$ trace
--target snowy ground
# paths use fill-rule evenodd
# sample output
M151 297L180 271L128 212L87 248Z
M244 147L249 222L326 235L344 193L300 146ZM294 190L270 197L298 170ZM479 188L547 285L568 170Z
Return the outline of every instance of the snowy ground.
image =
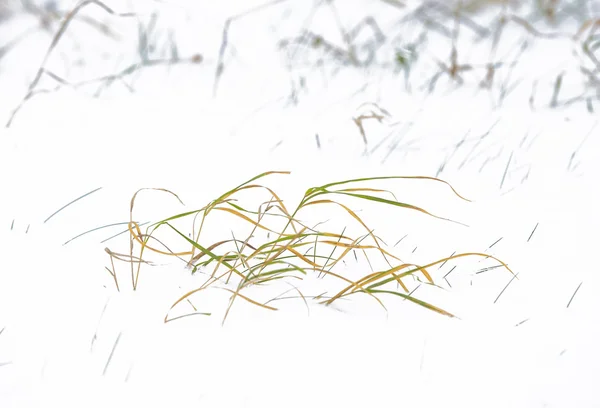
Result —
M117 13L136 13L132 18L113 15L91 3L71 25L44 59L61 22L50 17L51 3L6 2L8 13L0 6L0 120L9 125L0 131L0 205L0 407L118 407L125 406L248 407L404 406L419 407L599 407L600 355L599 280L595 252L598 248L600 128L597 120L599 67L581 50L585 40L596 55L597 27L583 24L600 17L600 7L593 1L559 1L554 21L527 2L522 8L483 7L463 21L452 41L455 19L441 8L415 1L400 9L388 1L335 2L279 1L254 10L261 2L219 1L136 1L103 3ZM174 300L205 282L202 274L191 275L183 262L166 258L142 269L138 290L132 292L128 266L118 265L120 293L105 268L112 266L105 250L128 253L128 243L123 224L79 235L94 228L128 221L131 196L142 187L166 188L178 194L185 206L165 193L142 191L134 209L135 219L150 222L203 206L223 192L267 170L290 170L291 174L265 179L292 208L308 188L332 181L384 175L423 175L443 178L473 202L464 202L438 183L406 180L375 185L393 190L400 199L469 227L409 212L358 203L356 209L402 260L423 265L457 252L483 252L504 260L519 277L514 277L491 259L461 258L433 268L438 289L421 286L413 295L452 312L461 319L444 317L400 299L385 298L387 313L368 297L353 297L329 307L296 299L275 302L276 313L238 300L222 326L229 295L224 291L208 291L193 298L200 311L212 312L162 323ZM450 66L453 41L459 61L479 68L460 72L462 84L444 74L432 82L442 63ZM311 225L323 220L335 231L354 224L339 211L312 214ZM228 218L211 226L210 242L229 238L241 225ZM337 272L359 277L370 271L365 259L349 257ZM502 12L523 18L528 24L509 23L493 48L495 25ZM328 282L307 278L302 290L315 296ZM383 121L364 120L364 139L353 118L380 113ZM41 65L47 71L33 89L35 95L21 104ZM111 81L94 79L115 74L133 65L138 70ZM353 37L348 32L366 17L372 17L365 30ZM488 63L500 61L493 80L486 89ZM63 14L75 6L66 1L54 4ZM54 215L64 205L92 190L90 194ZM264 301L272 297L267 290L252 293ZM233 18L223 47L223 24ZM303 31L310 44L294 47ZM140 61L157 61L158 67L140 66Z

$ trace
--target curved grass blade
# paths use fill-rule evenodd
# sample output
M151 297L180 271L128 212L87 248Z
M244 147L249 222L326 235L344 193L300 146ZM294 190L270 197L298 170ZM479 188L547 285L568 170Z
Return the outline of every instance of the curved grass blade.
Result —
M468 199L459 194L452 186L451 184L441 179L435 177L423 176L380 176L378 177L373 177L353 179L330 183L316 188L319 189L326 189L330 187L340 185L357 182L367 181L382 180L405 179L430 180L442 183L448 186L453 192L457 196L465 201L472 202Z
M369 292L376 293L382 293L389 294L401 297L414 303L418 305L426 308L430 310L449 317L454 318L458 317L451 313L431 304L408 295L399 292L383 290L369 290Z

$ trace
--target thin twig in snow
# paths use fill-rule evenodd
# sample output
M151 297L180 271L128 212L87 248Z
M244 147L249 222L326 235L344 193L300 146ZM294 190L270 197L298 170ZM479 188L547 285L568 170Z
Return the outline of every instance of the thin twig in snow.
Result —
M575 296L582 285L583 281L577 286L577 287L569 301L566 307L569 308Z
M539 224L539 222L537 223L536 224L529 237L527 240L528 243L531 239L537 228Z
M122 334L122 332L119 332L112 349L110 353L104 368L102 375L105 376L109 365L112 359L117 346Z
M499 294L496 299L495 298L494 304L498 301L501 296L512 282L516 277L517 279L518 273L514 275L513 276L511 279Z

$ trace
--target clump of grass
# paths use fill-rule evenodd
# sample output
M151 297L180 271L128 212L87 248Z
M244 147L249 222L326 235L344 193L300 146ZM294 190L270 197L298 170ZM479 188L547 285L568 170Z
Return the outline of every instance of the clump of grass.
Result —
M366 294L385 309L381 295L395 295L446 316L455 317L452 313L411 295L404 281L407 277L419 274L425 278L427 284L435 285L428 268L457 258L476 256L494 259L514 275L507 265L495 257L482 253L461 253L420 265L405 262L386 248L384 242L348 204L343 199L365 201L394 208L415 211L449 222L453 221L435 215L420 207L399 201L391 190L362 186L363 183L408 179L423 182L431 181L447 185L456 197L466 201L450 184L438 178L421 176L402 176L372 177L339 181L307 189L297 206L291 212L275 190L256 182L269 176L290 174L289 172L269 171L258 175L219 196L200 209L177 214L152 224L143 233L137 222L133 222L133 210L138 191L132 197L130 211L130 254L117 257L110 250L111 262L115 259L131 263L131 279L133 291L138 288L141 265L149 262L143 259L148 252L181 258L195 274L200 268L209 276L202 285L184 294L172 304L171 309L185 301L190 302L192 296L220 284L226 285L219 288L231 294L223 323L238 298L264 309L278 310L269 304L275 300L257 301L247 294L249 288L281 281L290 284L304 302L311 299L327 305L356 294ZM365 232L361 235L333 232L319 226L308 227L300 218L303 212L321 206L334 206ZM217 213L225 213L240 219L250 227L250 233L243 237L212 242L202 234L208 217ZM335 268L353 251L362 252L371 266L374 255L381 258L384 266L354 280L346 276ZM328 276L344 286L330 296L327 291L316 296L306 296L292 283L311 275ZM244 191L266 191L267 199L258 205L257 211L250 209L238 199ZM187 249L177 252L172 250L156 237L158 231L167 228ZM192 233L188 236L176 223L188 219L192 219ZM111 274L118 288L116 271L113 262ZM165 323L180 317L170 318L167 313ZM172 195L179 199L175 194L167 190L157 189ZM266 236L261 241L259 231L265 232ZM200 314L195 308L193 314Z

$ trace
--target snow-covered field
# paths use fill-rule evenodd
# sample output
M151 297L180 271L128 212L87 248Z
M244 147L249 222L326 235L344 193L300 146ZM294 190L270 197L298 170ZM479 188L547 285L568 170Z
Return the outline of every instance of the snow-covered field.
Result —
M0 5L0 117L0 136L0 407L365 407L600 407L600 309L597 255L600 199L600 128L598 121L600 82L600 3L582 0L502 2L463 1L463 13L454 13L460 2L374 0L352 1L239 1L151 0L88 2L74 15L75 1L6 1ZM361 177L417 175L442 178L472 202L461 200L446 185L430 180L384 180L360 185L393 191L398 199L457 222L436 219L419 212L358 200L347 203L405 263L424 265L461 252L486 253L506 262L517 278L495 260L478 256L458 258L428 268L437 286L425 285L422 273L404 278L416 297L458 316L452 319L395 296L380 295L387 311L370 297L357 294L325 306L311 296L332 296L341 289L337 280L312 273L304 279L248 288L247 298L277 308L276 312L237 298L223 323L231 292L216 288L199 292L170 310L178 298L205 283L213 265L192 274L183 260L152 254L153 265L142 265L137 290L132 290L130 264L110 257L108 253L129 254L128 223L132 196L141 188L164 188L177 194L181 202L165 191L143 190L137 195L132 219L147 223L201 208L225 192L265 171L292 171L257 180L273 189L290 209L295 207L309 187ZM368 232L338 206L299 214L304 224L357 237ZM201 245L248 236L248 224L225 214L207 224ZM372 272L370 263L356 249L332 270L355 280ZM270 195L256 192L239 197L254 212ZM166 244L174 251L189 251L186 243L171 236ZM177 224L191 235L192 219ZM164 323L165 318L195 312L199 313ZM223 280L220 288L236 288Z

